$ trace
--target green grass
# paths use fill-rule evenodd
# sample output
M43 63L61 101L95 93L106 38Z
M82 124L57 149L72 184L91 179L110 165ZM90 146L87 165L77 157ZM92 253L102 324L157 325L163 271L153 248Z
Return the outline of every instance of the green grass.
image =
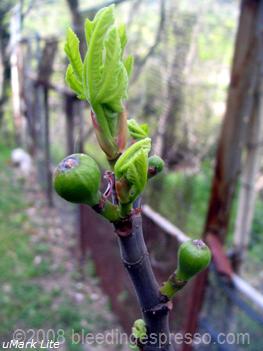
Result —
M47 330L52 328L57 336L60 329L65 333L67 350L72 351L81 351L83 346L71 344L71 330L80 331L84 325L86 332L100 331L107 327L102 311L96 311L89 296L85 296L84 304L73 303L68 291L59 285L56 281L56 275L63 274L63 264L57 268L55 272L51 271L52 258L50 254L50 244L48 240L35 242L31 240L33 234L37 229L32 224L26 213L26 209L29 205L26 199L23 188L15 178L12 169L9 164L10 150L0 144L0 187L1 191L0 202L0 340L10 340L14 331L18 328L25 330L32 329L37 330L42 329ZM54 284L53 289L43 289L43 280L50 278L50 274L55 274L48 283ZM80 278L76 276L71 278L72 291L75 292L75 284ZM91 275L95 275L93 265L89 262L87 268ZM34 258L41 254L42 260L39 265L34 264Z
M33 283L32 278L42 276L47 272L43 267L43 263L37 267L33 262L35 254L30 238L24 228L28 218L25 211L27 204L24 198L23 193L19 184L15 179L11 168L8 163L10 153L8 149L0 145L0 167L1 171L0 182L1 193L0 202L0 304L0 333L1 337L8 336L18 322L36 329L50 316L45 306L50 302L50 297L41 293L41 287Z

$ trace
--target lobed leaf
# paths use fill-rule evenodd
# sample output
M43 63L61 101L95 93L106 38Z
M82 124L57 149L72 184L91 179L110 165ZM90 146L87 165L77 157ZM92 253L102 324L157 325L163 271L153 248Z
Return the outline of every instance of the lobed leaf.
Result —
M123 60L123 53L127 40L125 25L116 26L115 22L114 5L99 10L92 22L88 18L85 22L85 35L88 48L84 60L83 65L79 52L79 41L72 29L68 31L67 42L65 46L65 51L71 62L66 74L66 81L70 88L77 94L79 98L86 98L89 102L94 113L93 119L97 137L102 148L109 159L113 159L117 157L124 147L119 148L119 140L127 140L120 134L119 121L124 110L123 100L127 98L128 79L132 69L133 58L130 56ZM126 130L125 125L121 130Z
M91 105L95 104L100 102L96 98L96 96L100 90L102 75L103 58L104 42L105 35L110 27L114 23L114 19L113 6L110 6L99 11L95 17L92 25L92 29L90 39L89 46L84 62L84 83L86 87L89 92L89 97Z
M119 89L118 84L121 67L120 57L121 53L121 48L120 39L118 35L116 27L111 27L108 32L104 42L105 54L105 59L104 64L102 70L102 80L101 84L100 89L97 96L98 101L105 103L105 98L108 102L111 101L108 96L112 96L115 91Z

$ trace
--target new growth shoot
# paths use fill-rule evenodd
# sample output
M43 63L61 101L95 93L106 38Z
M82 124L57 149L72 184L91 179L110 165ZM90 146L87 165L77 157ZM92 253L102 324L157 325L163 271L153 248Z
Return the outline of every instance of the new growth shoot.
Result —
M211 258L210 249L200 240L189 241L181 245L178 252L178 262L176 270L160 288L154 275L144 241L142 230L142 223L140 211L140 199L148 181L162 171L164 167L164 161L159 157L155 155L150 156L151 150L151 139L149 135L149 127L145 124L139 124L133 119L127 120L127 114L124 103L128 96L128 82L133 68L133 57L124 55L127 38L125 25L116 25L115 10L113 5L100 10L92 21L86 20L84 29L86 38L87 51L83 61L79 51L79 40L74 32L69 28L67 35L65 50L69 63L66 73L66 82L79 99L85 100L89 103L91 110L91 118L99 146L108 159L109 167L104 176L108 181L107 189L102 192L101 173L96 161L86 154L73 154L61 161L54 174L54 187L58 194L67 201L84 204L89 206L114 225L115 231L118 236L122 259L132 280L139 299L143 317L134 323L133 334L137 341L138 347L142 350L150 350L148 341L143 347L142 342L152 331L169 334L168 316L171 306L168 301L194 276L208 266ZM165 343L158 351L173 350L173 346Z

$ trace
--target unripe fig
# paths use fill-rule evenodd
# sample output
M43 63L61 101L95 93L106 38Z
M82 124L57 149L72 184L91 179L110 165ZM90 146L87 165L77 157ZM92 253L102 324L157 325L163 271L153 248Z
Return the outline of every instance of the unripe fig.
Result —
M206 244L201 240L190 240L183 243L180 247L178 251L178 264L176 272L176 279L183 281L187 281L195 275L205 269L209 265L211 258L211 254L210 250Z
M162 286L160 289L161 294L165 296L169 299L172 299L178 291L182 289L186 284L188 280L198 273L205 269L209 265L211 258L211 254L210 250L205 243L201 240L189 240L184 243L179 247L178 254L178 265L176 270Z
M54 176L54 186L56 191L61 197L70 202L77 203L83 203L91 206L98 205L100 198L100 194L99 190L100 182L100 171L96 162L90 157L84 154L72 154L60 162L55 171Z
M150 178L156 175L162 171L164 167L164 162L159 156L155 155L154 155L150 157L149 156L148 163L148 178Z

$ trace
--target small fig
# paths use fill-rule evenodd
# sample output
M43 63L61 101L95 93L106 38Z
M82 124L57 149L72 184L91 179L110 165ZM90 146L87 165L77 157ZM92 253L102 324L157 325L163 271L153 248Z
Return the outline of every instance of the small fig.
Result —
M156 175L162 171L164 167L164 162L159 156L155 155L154 155L150 157L149 156L148 163L148 178L150 178Z
M96 162L90 157L84 154L72 154L60 162L55 171L54 176L54 186L56 191L61 197L70 202L77 203L83 203L91 206L98 205L100 198L100 194L99 190L100 182L100 171Z
M203 270L209 265L211 258L211 254L210 250L206 244L201 240L190 240L183 243L180 247L178 251L178 266L176 272L176 279L182 281L186 281L190 279L195 275Z

